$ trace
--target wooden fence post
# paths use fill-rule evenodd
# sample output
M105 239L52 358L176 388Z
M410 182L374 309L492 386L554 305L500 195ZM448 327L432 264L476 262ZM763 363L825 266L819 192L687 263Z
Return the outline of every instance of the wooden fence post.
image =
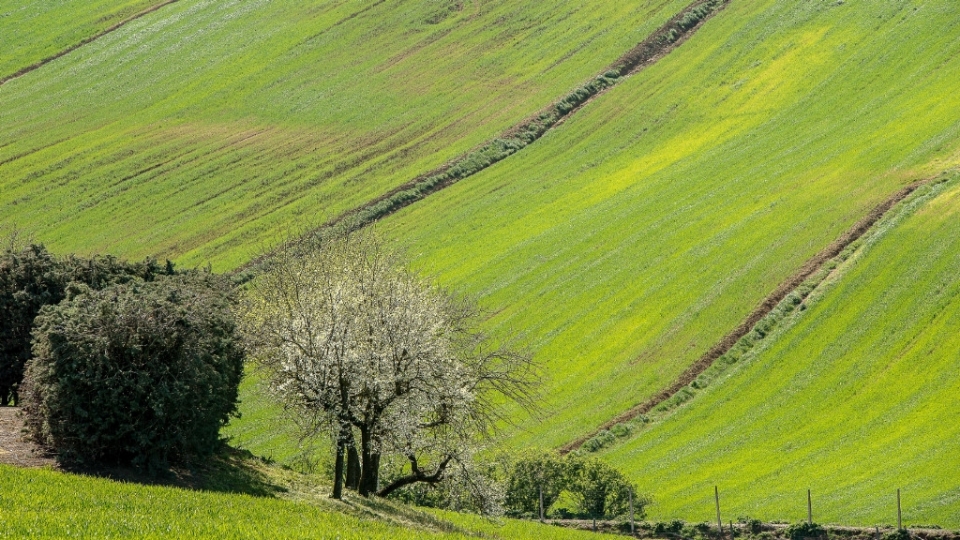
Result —
M719 495L718 486L715 486L716 513L717 516L718 530L720 537L723 538L723 530L720 509Z
M903 530L902 523L901 497L900 489L897 489L897 511L898 517L897 521L898 525L898 530Z
M538 485L539 499L539 517L541 522L544 522L544 502L542 489L542 485Z

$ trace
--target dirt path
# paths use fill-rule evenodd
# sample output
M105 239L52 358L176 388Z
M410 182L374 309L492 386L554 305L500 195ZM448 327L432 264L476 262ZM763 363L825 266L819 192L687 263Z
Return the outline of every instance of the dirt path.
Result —
M22 467L52 467L57 465L52 457L41 454L36 451L36 446L23 440L20 436L24 425L19 417L19 407L0 407L0 464L16 465Z
M885 215L900 202L919 188L934 181L936 178L927 178L913 183L896 192L878 205L825 249L810 259L792 276L782 283L771 293L733 330L726 335L689 367L669 386L651 398L605 423L590 433L562 447L560 451L565 454L578 449L588 440L605 430L634 419L668 400L692 382L718 359L728 352L739 340L745 336L785 298L832 259L865 234Z
M180 0L167 0L135 14L105 29L100 32L81 41L55 54L19 70L11 75L0 78L0 86L11 80L18 78L43 66L53 61L118 29L131 22Z

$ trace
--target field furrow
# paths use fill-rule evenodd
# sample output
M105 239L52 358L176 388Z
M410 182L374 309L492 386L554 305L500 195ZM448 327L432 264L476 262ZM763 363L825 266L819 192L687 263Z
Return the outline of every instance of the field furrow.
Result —
M632 476L658 494L657 517L681 517L691 520L709 520L714 485L720 485L727 514L795 521L806 515L806 489L812 489L817 522L868 525L896 523L896 489L903 489L904 525L931 524L952 528L960 525L955 508L960 495L953 472L960 449L955 417L959 412L953 396L960 386L956 340L960 322L960 250L959 191L956 172L949 181L917 201L899 218L882 226L763 342L703 387L702 394L604 452L604 458L626 465Z

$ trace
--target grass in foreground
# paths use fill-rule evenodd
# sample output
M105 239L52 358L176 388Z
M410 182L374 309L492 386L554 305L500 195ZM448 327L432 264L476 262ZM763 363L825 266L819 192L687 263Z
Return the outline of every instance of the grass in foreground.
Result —
M945 192L873 237L814 294L814 301L800 310L760 348L673 415L605 453L605 458L623 465L634 479L657 495L654 517L710 521L714 485L719 485L726 515L797 521L806 516L806 490L811 488L816 521L863 525L896 524L896 489L903 489L904 524L934 524L950 528L960 527L960 496L955 473L960 453L960 405L955 398L960 388L957 366L960 335L960 190L955 180Z
M342 503L328 499L328 486L312 484L313 478L259 465L259 476L283 487L282 498L202 491L127 483L74 475L48 470L30 470L0 465L0 538L226 538L408 539L421 538L454 539L479 538L495 539L594 538L591 534L509 519L495 520L449 512L419 510L387 501L348 500Z

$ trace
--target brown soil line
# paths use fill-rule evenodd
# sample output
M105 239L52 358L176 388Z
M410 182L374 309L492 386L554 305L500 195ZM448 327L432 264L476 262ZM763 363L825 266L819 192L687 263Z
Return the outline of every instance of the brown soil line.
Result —
M565 454L578 449L588 440L603 431L647 413L655 407L668 400L692 382L718 359L729 351L739 340L745 336L788 295L800 286L803 282L872 228L887 212L917 189L933 181L935 178L926 178L915 182L901 189L876 206L864 217L818 254L806 261L796 273L781 284L771 293L733 330L725 336L682 373L671 385L646 401L636 406L605 423L592 432L562 447L559 452Z
M604 94L627 77L658 61L684 43L732 0L719 0L719 6L690 28L683 29L678 25L690 12L718 0L695 0L616 61L600 72L600 76L612 70L618 71L621 75L614 84L600 90L566 113L562 113L556 121L537 136L536 141L550 131L563 124L565 120L583 108L587 103ZM558 111L557 106L564 100L564 96L504 131L499 137L481 143L465 153L382 194L351 210L345 212L303 235L301 240L314 236L319 232L336 226L367 211L401 193L413 190L420 184L432 177L442 175L458 164L466 160L474 153L493 144L495 140L513 138L530 125L536 123L543 114L553 114ZM361 227L393 214L465 178L476 174L500 161L496 160L485 167L461 178L449 178L437 184L369 221L360 223ZM247 271L257 267L268 259L271 252L253 259L236 269L235 273ZM671 31L675 32L674 42L669 39Z
M152 6L125 19L92 36L88 37L77 43L53 55L43 59L16 72L6 77L0 78L0 86L12 80L20 77L70 53L81 47L99 39L104 36L115 31L127 24L170 4L180 0L167 0L156 5Z

